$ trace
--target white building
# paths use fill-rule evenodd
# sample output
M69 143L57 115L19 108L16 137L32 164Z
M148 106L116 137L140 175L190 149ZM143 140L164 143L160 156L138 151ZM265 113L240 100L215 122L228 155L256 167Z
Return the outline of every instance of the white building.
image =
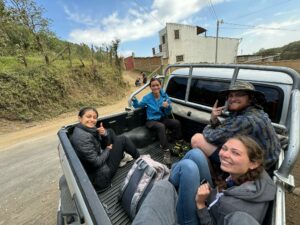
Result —
M155 51L155 48L152 49L153 55L158 56L162 56L169 64L182 63L215 63L216 49L216 37L210 37L206 36L206 29L196 26L185 25L172 23L167 23L165 28L160 31L159 32L160 43L158 52ZM230 38L218 37L218 48L217 63L234 63L237 55L238 47L240 39L234 38Z

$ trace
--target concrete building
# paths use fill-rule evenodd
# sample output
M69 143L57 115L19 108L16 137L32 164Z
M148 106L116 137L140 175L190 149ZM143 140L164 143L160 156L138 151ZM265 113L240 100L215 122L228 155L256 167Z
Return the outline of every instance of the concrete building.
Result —
M182 63L215 63L216 47L216 37L210 37L206 36L206 29L196 26L185 25L172 23L167 23L165 28L159 31L159 35L160 43L159 48L152 48L153 56L162 56L163 59L168 61L169 64ZM217 63L234 63L237 55L237 52L240 39L219 37L218 40L218 52Z

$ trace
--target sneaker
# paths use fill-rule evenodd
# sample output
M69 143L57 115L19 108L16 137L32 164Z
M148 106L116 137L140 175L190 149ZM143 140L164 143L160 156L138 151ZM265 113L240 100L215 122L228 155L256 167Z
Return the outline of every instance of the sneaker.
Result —
M132 156L125 152L124 151L124 156L120 162L119 167L123 167L129 162L133 160L133 157Z
M171 154L169 149L162 150L164 151L163 158L163 160L164 164L166 164L169 168L172 163L171 160Z

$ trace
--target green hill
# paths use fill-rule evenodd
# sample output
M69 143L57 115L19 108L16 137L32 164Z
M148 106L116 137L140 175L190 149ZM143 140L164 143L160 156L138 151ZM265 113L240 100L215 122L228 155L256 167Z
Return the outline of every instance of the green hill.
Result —
M290 43L282 47L277 48L263 49L259 50L255 55L259 55L266 56L280 54L280 59L283 60L296 59L300 59L300 41L296 41L291 43Z

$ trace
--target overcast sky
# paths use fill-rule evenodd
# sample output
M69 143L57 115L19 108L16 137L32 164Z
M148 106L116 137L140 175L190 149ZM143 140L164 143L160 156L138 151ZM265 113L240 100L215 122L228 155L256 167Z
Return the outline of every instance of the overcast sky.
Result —
M152 56L152 46L157 48L159 44L158 31L165 27L165 23L179 23L199 26L207 29L207 36L216 36L216 21L222 19L223 23L220 26L219 35L222 37L241 38L238 54L251 54L262 48L280 47L290 42L300 40L300 5L299 0L184 0L90 0L86 1L80 0L37 0L37 3L45 9L44 16L52 20L51 25L51 30L54 31L59 38L76 43L85 43L89 45L93 44L99 46L108 43L117 38L121 40L120 52L123 56L127 56L134 52L136 56Z

